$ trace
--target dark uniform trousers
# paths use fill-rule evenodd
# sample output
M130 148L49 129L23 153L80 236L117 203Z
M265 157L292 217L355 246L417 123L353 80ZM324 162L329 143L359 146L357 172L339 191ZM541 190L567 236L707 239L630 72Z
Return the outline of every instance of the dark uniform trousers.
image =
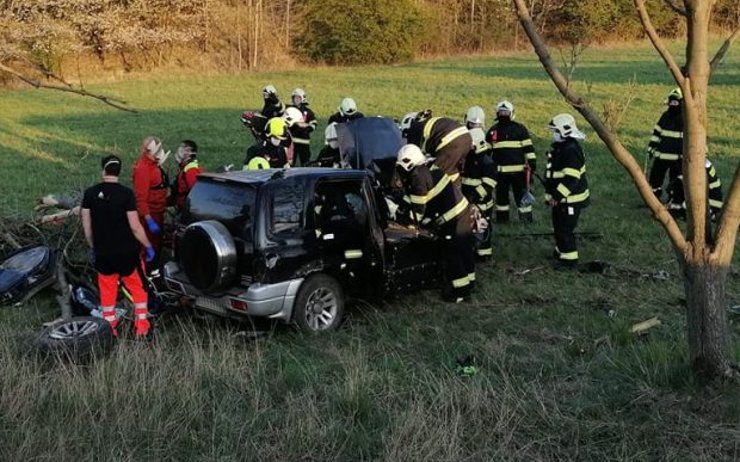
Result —
M652 162L649 177L649 181L655 195L660 199L662 195L663 183L667 172L668 174L669 189L681 173L682 169L682 163L681 159L675 160L668 160L655 157Z
M527 189L525 172L503 173L499 172L498 180L496 188L496 219L497 223L504 223L509 221L510 217L510 205L509 192L512 190L515 202L518 208L519 219L524 222L532 222L532 216L531 206L527 207L520 207L521 201Z
M469 296L472 286L475 282L475 266L473 250L474 241L470 225L469 214L465 211L455 219L441 225L439 231L442 239L445 273L448 279L447 283L452 286L452 295L457 298Z
M577 226L582 207L576 207L566 204L559 204L552 208L552 221L556 246L557 257L562 263L575 265L578 261L578 257L576 237L574 233Z

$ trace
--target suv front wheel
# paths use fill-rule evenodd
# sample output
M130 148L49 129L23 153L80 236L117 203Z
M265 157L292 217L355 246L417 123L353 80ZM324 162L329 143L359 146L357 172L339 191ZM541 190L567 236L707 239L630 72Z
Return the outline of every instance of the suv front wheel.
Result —
M303 330L313 332L323 332L335 330L341 322L344 312L345 301L341 286L335 279L325 274L315 274L306 279L299 290L296 300L294 315L294 321Z

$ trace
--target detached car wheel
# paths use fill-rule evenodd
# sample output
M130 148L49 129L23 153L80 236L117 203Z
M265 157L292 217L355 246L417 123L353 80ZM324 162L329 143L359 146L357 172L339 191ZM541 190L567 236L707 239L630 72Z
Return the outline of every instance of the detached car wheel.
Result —
M324 274L316 274L306 279L299 290L294 311L294 320L301 330L313 332L324 332L336 330L343 319L345 302L343 292L339 283L333 278Z
M72 317L66 321L61 321L45 329L38 339L37 344L39 349L46 354L63 358L75 363L85 363L95 358L105 356L112 350L114 341L111 327L109 323L103 319L89 316Z

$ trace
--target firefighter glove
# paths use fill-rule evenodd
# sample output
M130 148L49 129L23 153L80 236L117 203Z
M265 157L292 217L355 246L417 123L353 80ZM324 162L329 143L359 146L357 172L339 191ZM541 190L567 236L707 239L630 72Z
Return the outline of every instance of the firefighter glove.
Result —
M145 219L147 226L149 230L152 234L158 234L162 231L160 227L157 223L151 216L147 216Z
M154 259L156 254L155 249L151 246L147 246L145 249L145 255L146 253L145 259L146 263L151 263Z

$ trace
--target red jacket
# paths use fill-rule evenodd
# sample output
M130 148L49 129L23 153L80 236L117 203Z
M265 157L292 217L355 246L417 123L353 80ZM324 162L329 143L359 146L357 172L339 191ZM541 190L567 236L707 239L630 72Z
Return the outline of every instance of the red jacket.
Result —
M189 192L195 184L198 175L204 171L202 167L200 167L197 160L191 160L179 171L176 180L175 203L180 210L185 204L186 199Z
M144 155L136 163L133 170L133 188L136 200L138 214L143 217L147 215L162 215L166 207L167 197L167 181L165 173L157 163Z

